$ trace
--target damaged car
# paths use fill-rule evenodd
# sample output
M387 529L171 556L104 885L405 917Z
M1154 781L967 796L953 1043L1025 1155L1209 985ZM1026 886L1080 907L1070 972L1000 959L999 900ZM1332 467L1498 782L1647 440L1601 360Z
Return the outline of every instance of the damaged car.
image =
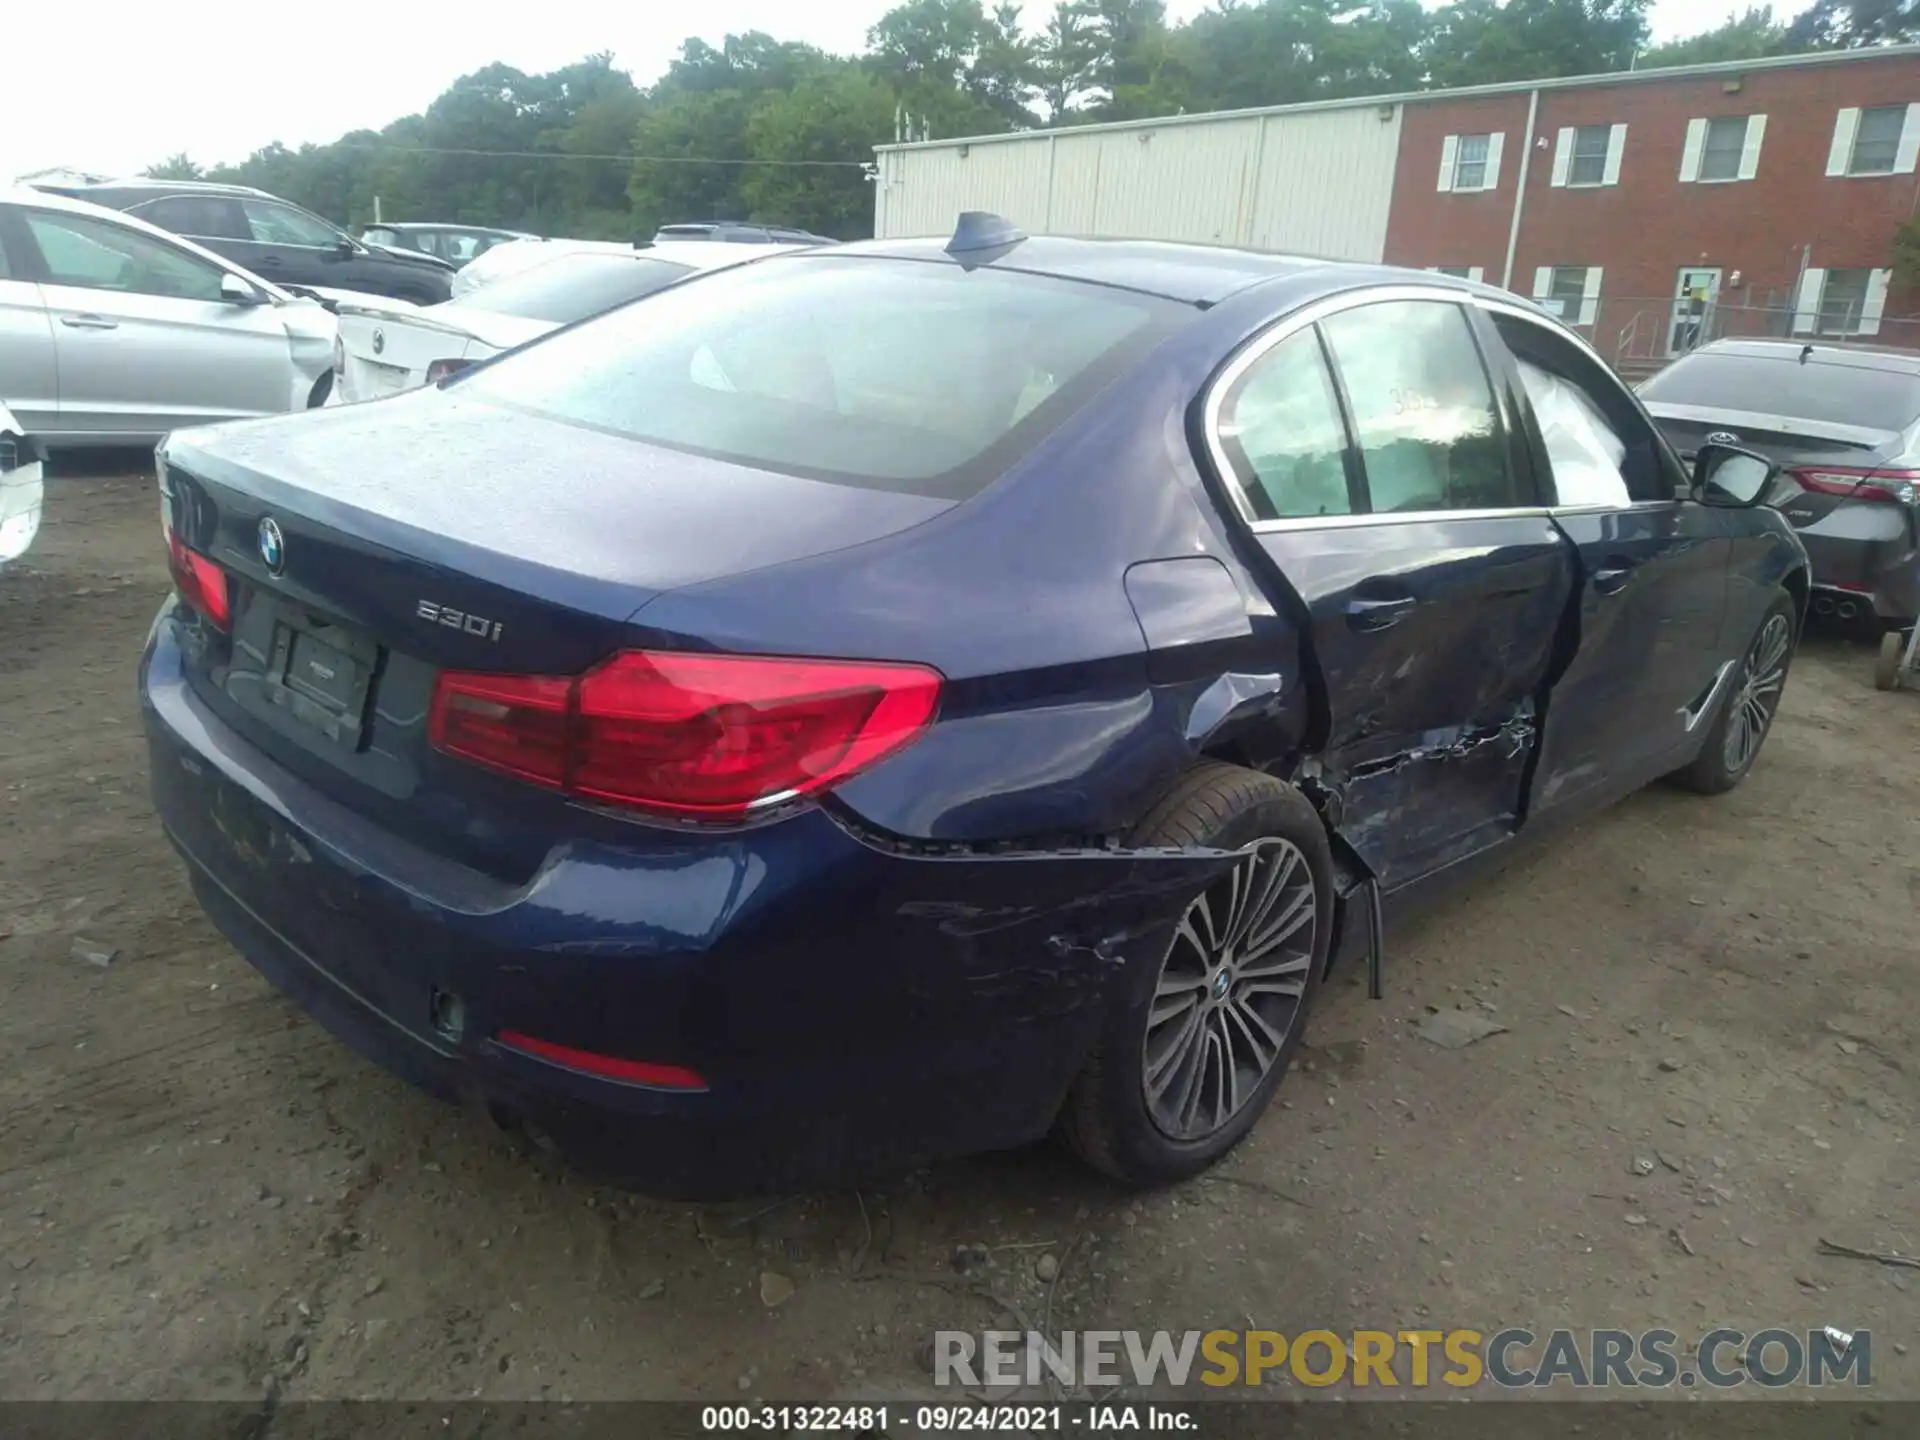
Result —
M4 404L0 404L0 567L19 559L30 547L38 531L43 501L43 463L37 444L28 437Z
M323 401L331 382L336 320L320 302L287 293L210 252L134 217L50 193L21 189L0 192L0 395L24 431L48 446L150 444L172 428L300 410Z
M1689 474L1611 369L1575 333L1499 289L1399 270L1194 246L1031 237L974 214L948 239L875 242L774 256L667 289L392 400L173 436L158 457L176 592L156 621L139 672L155 806L202 907L244 956L338 1036L407 1077L624 1184L691 1197L814 1186L1058 1133L1098 1169L1132 1186L1191 1177L1245 1138L1283 1081L1333 958L1366 956L1376 983L1393 916L1456 884L1478 863L1665 776L1714 795L1752 771L1778 706L1809 594L1805 552L1763 497L1774 468L1741 449L1704 445Z

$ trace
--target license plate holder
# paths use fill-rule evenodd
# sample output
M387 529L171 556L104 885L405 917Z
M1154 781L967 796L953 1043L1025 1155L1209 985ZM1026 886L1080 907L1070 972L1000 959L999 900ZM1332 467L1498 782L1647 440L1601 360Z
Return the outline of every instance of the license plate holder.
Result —
M369 698L379 659L379 648L370 641L310 616L302 617L284 609L275 619L273 646L266 672L268 699L302 724L346 751L357 751L363 742Z

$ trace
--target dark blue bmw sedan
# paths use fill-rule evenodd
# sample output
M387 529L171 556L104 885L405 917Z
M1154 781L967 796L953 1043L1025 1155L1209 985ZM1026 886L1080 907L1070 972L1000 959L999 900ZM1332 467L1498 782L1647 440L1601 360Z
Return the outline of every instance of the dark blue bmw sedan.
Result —
M421 1085L476 1106L617 1181L683 1196L800 1187L1061 1132L1092 1164L1133 1185L1193 1175L1247 1135L1283 1078L1333 957L1366 954L1377 982L1386 920L1505 848L1666 775L1713 794L1750 771L1777 707L1809 591L1804 551L1763 497L1774 475L1757 455L1706 445L1687 474L1631 394L1576 334L1505 292L1425 274L1196 247L1033 238L976 215L951 240L865 244L773 257L679 285L419 391L372 403L174 435L159 460L174 596L155 622L140 674L156 807L207 913L244 956L342 1038Z

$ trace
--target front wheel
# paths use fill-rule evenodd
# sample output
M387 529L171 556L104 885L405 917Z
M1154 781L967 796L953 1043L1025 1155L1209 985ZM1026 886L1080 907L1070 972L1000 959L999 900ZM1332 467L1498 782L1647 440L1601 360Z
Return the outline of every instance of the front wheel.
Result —
M1737 786L1754 765L1778 708L1794 652L1796 611L1792 597L1783 590L1777 593L1738 664L1731 689L1696 759L1674 776L1680 783L1703 794L1721 794Z
M1164 952L1130 976L1126 993L1114 1004L1095 1049L1070 1092L1060 1121L1063 1138L1090 1164L1126 1184L1147 1186L1183 1180L1209 1167L1249 1133L1279 1085L1300 1043L1324 966L1332 919L1332 866L1326 833L1314 808L1296 789L1260 772L1208 761L1199 767L1141 823L1129 840L1133 846L1206 847L1240 852L1237 862L1188 903Z

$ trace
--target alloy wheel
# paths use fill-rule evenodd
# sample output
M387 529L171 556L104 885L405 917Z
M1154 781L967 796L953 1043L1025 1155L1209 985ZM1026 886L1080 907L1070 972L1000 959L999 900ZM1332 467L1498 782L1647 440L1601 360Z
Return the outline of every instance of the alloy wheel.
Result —
M1790 623L1784 614L1774 614L1765 622L1754 641L1746 659L1742 681L1730 702L1732 707L1723 749L1723 760L1728 774L1738 775L1752 762L1765 736L1782 694L1790 645Z
M1260 841L1228 872L1193 901L1179 924L1160 973L1143 1038L1142 1087L1155 1126L1174 1140L1195 1141L1219 1131L1247 1104L1278 1060L1300 1014L1313 960L1317 901L1312 870L1300 847L1278 838Z

